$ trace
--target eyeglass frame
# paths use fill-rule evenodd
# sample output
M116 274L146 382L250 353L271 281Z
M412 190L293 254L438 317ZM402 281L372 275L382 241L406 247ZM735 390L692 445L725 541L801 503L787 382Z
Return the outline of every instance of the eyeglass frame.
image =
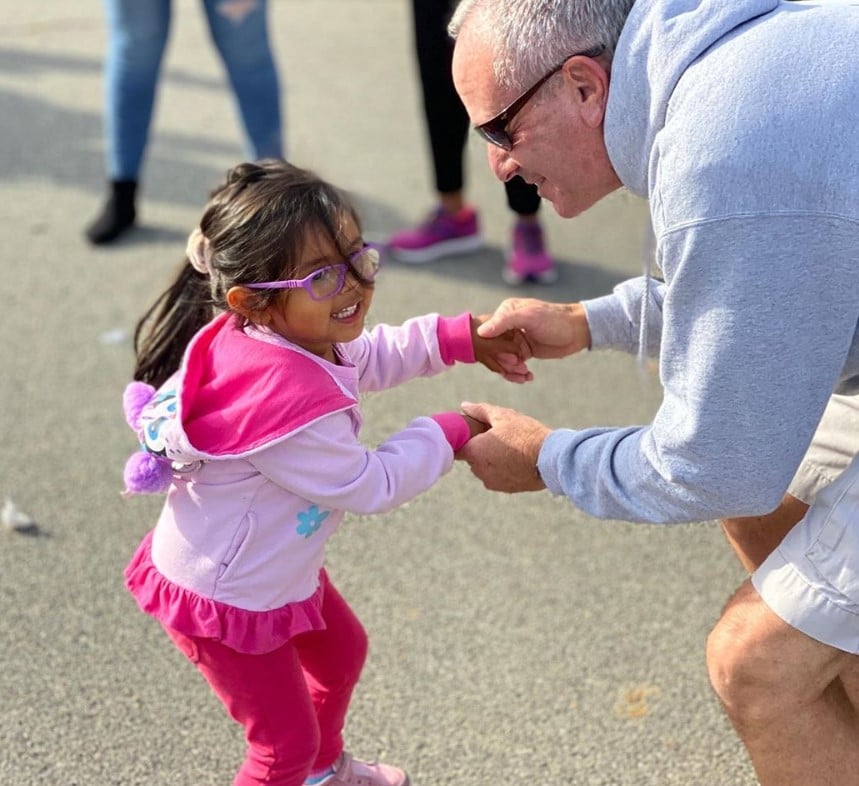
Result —
M507 131L507 126L546 82L563 68L567 61L573 57L582 56L590 58L599 57L606 49L605 45L601 44L590 49L569 55L560 63L496 115L487 121L474 126L474 130L487 142L508 152L513 149L514 144Z
M364 243L360 249L346 256L346 262L323 266L314 270L304 278L298 279L290 279L268 282L259 282L240 285L246 288L253 289L294 289L301 288L305 290L313 300L318 301L326 300L335 297L343 291L347 273L351 272L361 284L368 285L374 282L381 266L381 256L382 246L374 243ZM330 293L323 296L317 296L313 291L312 279L321 272L335 269L338 273L338 279L335 289ZM375 267L371 276L363 275L358 271L354 261L369 251L374 252L376 257Z

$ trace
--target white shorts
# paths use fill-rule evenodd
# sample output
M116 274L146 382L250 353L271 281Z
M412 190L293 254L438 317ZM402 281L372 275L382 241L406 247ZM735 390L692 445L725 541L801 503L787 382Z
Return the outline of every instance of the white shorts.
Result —
M808 452L788 492L812 505L806 515L788 534L779 546L752 575L752 583L766 604L787 623L817 640L850 653L859 654L859 455L859 397L836 396L831 400Z
M790 494L808 504L813 502L818 492L835 480L845 469L859 449L859 396L849 396L833 395L825 410L811 444L788 490Z

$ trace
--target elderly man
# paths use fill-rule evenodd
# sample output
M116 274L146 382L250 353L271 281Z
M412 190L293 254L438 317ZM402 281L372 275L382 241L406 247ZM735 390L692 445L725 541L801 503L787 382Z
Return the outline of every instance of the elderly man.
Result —
M859 165L859 74L854 53L859 34L859 8L850 3L689 0L463 0L453 17L455 83L478 133L488 142L490 166L501 180L522 175L565 217L574 217L621 186L649 199L663 283L645 275L596 300L570 304L506 300L481 330L488 335L513 327L524 329L535 357L563 357L584 349L611 348L659 356L664 399L652 423L642 427L553 431L525 415L486 404L463 407L490 426L461 452L486 487L510 492L548 488L596 517L659 523L725 518L727 534L753 575L732 598L708 642L710 679L746 747L763 786L859 785L859 468L855 394L859 391ZM850 395L834 399L804 464L806 494L785 495L834 391ZM843 471L833 483L807 481L809 461L813 474L833 464ZM799 524L793 525L819 488L823 488ZM510 376L529 376L520 364L510 366Z

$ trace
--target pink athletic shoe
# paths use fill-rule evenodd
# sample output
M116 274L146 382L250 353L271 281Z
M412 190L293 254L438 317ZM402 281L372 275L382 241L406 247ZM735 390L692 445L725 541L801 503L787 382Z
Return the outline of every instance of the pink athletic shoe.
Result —
M344 752L332 776L324 780L319 786L409 786L409 777L405 772L397 768L377 762L362 762L353 758L349 753Z
M483 242L480 236L477 213L472 207L465 207L455 214L446 213L440 206L418 227L400 231L392 236L388 242L388 249L395 258L405 263L418 264L434 261L446 256L473 251L481 247Z
M503 281L511 285L519 285L527 281L545 284L554 283L559 278L554 262L545 249L542 228L538 223L520 221L514 226L512 247L502 274Z

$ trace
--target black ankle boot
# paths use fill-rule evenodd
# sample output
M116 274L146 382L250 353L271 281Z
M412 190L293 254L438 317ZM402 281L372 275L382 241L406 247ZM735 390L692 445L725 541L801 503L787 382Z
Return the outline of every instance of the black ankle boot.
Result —
M111 181L109 197L101 213L92 224L87 227L86 235L90 242L97 245L110 243L116 239L124 232L134 225L136 217L135 200L137 182L132 180Z

